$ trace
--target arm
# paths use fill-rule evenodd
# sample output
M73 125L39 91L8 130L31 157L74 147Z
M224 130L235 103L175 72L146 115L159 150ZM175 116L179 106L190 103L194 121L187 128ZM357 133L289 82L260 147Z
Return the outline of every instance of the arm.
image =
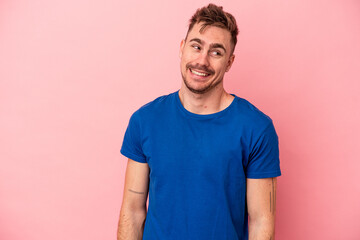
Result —
M275 178L255 179L251 179L247 178L247 203L249 218L249 240L274 240L275 230L275 222L276 200L276 187L277 179Z
M140 163L130 159L128 161L125 178L125 184L124 189L123 200L120 213L117 236L117 240L135 240L142 239L146 215L147 213L146 206L146 202L148 193L149 175L149 169L148 164L144 163Z

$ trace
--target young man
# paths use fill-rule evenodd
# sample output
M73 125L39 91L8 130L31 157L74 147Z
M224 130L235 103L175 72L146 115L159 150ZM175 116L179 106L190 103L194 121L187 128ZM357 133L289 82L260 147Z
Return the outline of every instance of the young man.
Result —
M121 153L129 158L126 172L124 193L119 222L118 239L197 240L274 239L276 177L281 175L279 164L278 139L271 119L245 100L225 91L223 85L224 73L229 71L234 60L233 52L236 44L238 31L234 17L220 7L211 4L198 10L191 19L187 36L181 43L180 49L182 84L180 90L174 93L160 97L142 107L132 115L123 142ZM149 192L149 205L147 213L146 204Z

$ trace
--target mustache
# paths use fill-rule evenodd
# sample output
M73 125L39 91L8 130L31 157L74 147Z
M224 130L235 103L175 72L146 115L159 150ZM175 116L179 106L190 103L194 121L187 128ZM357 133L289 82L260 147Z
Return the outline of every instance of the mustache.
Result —
M209 74L214 74L214 71L206 66L205 65L201 65L199 64L193 65L189 63L187 65L186 63L186 68L190 68L196 70L200 70L205 72Z

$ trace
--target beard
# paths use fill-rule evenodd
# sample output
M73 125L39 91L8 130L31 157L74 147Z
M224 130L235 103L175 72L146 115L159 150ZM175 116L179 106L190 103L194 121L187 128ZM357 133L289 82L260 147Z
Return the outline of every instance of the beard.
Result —
M184 73L182 71L181 74L185 85L190 91L196 94L204 94L214 88L223 81L223 79L219 79L221 80L215 82L213 81L204 86L200 88L196 88L192 87L188 80L186 78ZM191 69L195 69L202 70L208 73L213 74L214 74L214 71L212 69L208 69L206 66L202 66L197 64L194 66L190 64L187 64L185 69L186 69L187 72L191 67Z
M209 83L209 84L204 86L200 88L196 88L192 87L188 81L187 81L186 77L182 74L182 76L185 86L192 92L196 94L204 94L208 92L222 82L222 80L220 80L214 83L214 82Z

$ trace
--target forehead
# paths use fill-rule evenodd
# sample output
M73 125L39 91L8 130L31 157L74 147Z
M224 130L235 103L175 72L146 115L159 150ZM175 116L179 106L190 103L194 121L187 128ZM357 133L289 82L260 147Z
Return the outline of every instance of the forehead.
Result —
M198 38L202 40L206 44L218 43L222 44L228 49L230 49L231 43L231 36L230 32L226 29L214 26L207 26L200 32L203 23L202 22L194 24L193 28L189 31L187 39L190 40L194 38Z

